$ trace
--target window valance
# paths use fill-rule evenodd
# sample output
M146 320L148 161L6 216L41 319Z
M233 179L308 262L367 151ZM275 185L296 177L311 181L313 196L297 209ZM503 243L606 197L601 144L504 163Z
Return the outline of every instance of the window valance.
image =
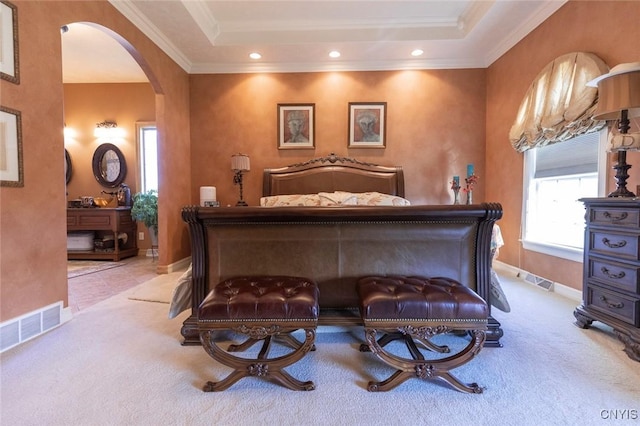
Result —
M605 125L606 121L596 121L591 118L596 108L598 93L597 88L588 87L586 83L609 71L609 67L596 55L583 52L574 52L560 56L545 66L530 86L520 106L515 122L510 130L509 137L514 148L520 153L532 148L563 141L579 135L599 130Z

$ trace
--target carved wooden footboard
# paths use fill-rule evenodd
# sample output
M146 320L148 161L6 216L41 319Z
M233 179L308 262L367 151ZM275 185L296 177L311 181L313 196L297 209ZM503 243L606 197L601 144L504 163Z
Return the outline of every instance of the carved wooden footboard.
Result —
M206 208L194 206L185 207L181 215L190 228L193 269L192 315L184 322L181 332L187 344L199 344L195 313L211 287L221 280L240 275L290 275L307 277L316 281L320 289L320 325L361 325L355 284L360 277L374 275L421 275L429 277L441 276L457 280L475 291L490 304L490 243L493 224L502 216L502 206L496 203L472 205L387 207L256 207ZM503 332L498 321L490 316L485 346L499 346Z

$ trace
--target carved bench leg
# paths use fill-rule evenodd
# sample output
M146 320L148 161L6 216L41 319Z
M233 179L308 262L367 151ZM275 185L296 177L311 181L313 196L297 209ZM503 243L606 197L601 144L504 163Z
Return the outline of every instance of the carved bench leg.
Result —
M293 390L312 390L316 388L312 381L299 381L282 369L298 361L311 350L315 339L315 329L305 329L305 341L300 343L291 353L275 358L267 358L272 340L278 333L266 336L262 339L251 338L239 345L232 345L234 350L240 347L248 348L259 340L263 340L263 345L256 359L241 358L233 355L221 349L213 340L214 330L204 330L200 332L200 340L205 351L215 360L235 370L219 382L208 381L203 388L204 392L217 391L223 391L243 377L262 377L273 381Z
M413 359L408 359L397 356L385 350L376 339L377 329L365 326L365 337L369 348L385 363L397 369L390 377L380 382L372 381L368 384L368 391L387 391L394 388L411 377L417 377L423 379L433 379L438 378L443 380L459 391L469 393L482 393L484 389L476 383L464 384L449 372L469 361L480 351L485 340L485 330L474 330L470 331L471 339L468 345L456 354L441 359L431 360L425 360L412 339L418 337L413 334L406 334L406 342ZM417 340L422 341L422 337Z
M439 353L449 353L450 349L447 345L438 345L434 343L427 339L422 338L415 336L414 338L418 341L429 350ZM383 347L395 340L404 339L405 335L400 332L387 332L378 340L378 344ZM368 344L364 343L360 345L360 352L371 352Z

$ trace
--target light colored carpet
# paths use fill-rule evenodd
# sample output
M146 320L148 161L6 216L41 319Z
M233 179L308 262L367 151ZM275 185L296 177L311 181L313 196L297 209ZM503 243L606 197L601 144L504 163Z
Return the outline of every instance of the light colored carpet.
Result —
M180 277L185 271L180 271L167 274L162 274L134 288L132 292L128 296L130 300L164 303L169 304L175 287Z
M455 371L463 381L476 381L487 388L483 394L471 395L458 392L439 382L411 379L388 393L369 393L365 388L368 380L385 378L391 370L370 353L360 353L357 348L362 339L362 329L354 328L339 332L319 332L316 350L286 370L301 380L315 380L316 391L294 392L258 378L245 378L222 393L203 393L200 388L208 380L221 380L230 370L213 361L200 346L182 347L179 331L187 312L172 320L167 319L168 305L130 300L132 289L82 311L70 322L38 338L5 352L0 359L1 412L0 421L3 425L365 425L587 425L609 423L603 417L615 410L640 410L640 364L629 359L622 350L622 345L604 325L586 331L573 326L575 302L501 275L502 283L512 309L511 313L493 312L504 328L503 348L486 348L470 363ZM622 424L638 424L635 419Z
M103 261L81 260L68 260L68 279L77 277L118 267L125 265L125 263L121 262Z

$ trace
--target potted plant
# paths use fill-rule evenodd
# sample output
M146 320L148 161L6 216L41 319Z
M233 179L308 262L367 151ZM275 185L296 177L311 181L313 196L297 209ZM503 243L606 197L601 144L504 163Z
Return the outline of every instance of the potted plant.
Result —
M158 196L156 190L148 190L150 191L136 193L133 197L133 205L131 210L131 214L134 220L141 222L148 228L151 240L153 245L157 246L158 207Z

